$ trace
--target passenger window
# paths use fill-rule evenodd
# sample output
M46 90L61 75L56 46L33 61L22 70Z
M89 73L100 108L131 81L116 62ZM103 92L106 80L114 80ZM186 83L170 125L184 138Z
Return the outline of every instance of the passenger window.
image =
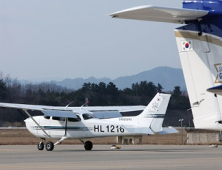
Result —
M52 117L52 120L60 120L60 117Z
M52 120L65 121L65 118L63 117L52 117Z

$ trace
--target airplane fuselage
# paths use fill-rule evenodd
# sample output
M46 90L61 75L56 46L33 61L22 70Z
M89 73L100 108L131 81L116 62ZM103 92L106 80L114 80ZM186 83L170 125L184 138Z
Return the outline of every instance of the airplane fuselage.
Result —
M51 138L59 139L60 138L64 136L71 139L80 139L96 137L117 136L134 135L138 135L138 133L132 131L130 132L126 129L131 128L131 129L135 128L139 128L139 127L136 123L135 119L137 119L137 117L124 117L108 119L99 119L93 118L87 119L85 120L82 115L79 115L80 120L66 118L37 116L33 117ZM44 132L34 123L32 119L29 118L25 120L27 129L34 135L41 138L48 138ZM153 133L150 129L150 134L154 134Z

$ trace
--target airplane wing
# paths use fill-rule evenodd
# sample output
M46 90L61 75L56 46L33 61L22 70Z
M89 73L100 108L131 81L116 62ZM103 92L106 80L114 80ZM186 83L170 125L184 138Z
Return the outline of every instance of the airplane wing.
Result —
M18 109L33 110L43 111L44 110L65 110L65 107L48 106L38 105L33 105L23 104L7 103L0 103L0 107L11 108Z
M95 117L101 119L106 119L113 118L122 117L121 113L118 111L94 111L96 112L92 112L94 116Z
M142 105L138 105L136 106L94 106L82 107L85 109L91 112L106 111L114 111L125 112L140 111L145 109L147 107Z
M69 111L65 110L67 111L53 110L44 110L43 112L45 116L50 116L59 117L63 116L61 117L72 118L78 118L74 112L73 111Z
M47 110L60 111L60 114L63 115L62 111L66 111L65 113L69 113L67 111L78 112L80 109L94 113L101 113L105 111L110 113L114 111L123 112L127 112L140 111L145 110L143 109L147 106L110 106L99 106L81 107L69 107L53 106L35 105L22 104L8 103L0 103L0 107L10 108L28 110L33 110L42 111L43 113ZM58 112L51 113L51 115L54 114L54 116L58 116Z
M171 8L152 6L138 6L140 7L136 7L124 10L110 14L111 17L116 18L131 19L138 20L155 21L159 22L178 23L184 23L184 21L197 20L202 17L208 14L208 11L203 10L183 9L175 8Z

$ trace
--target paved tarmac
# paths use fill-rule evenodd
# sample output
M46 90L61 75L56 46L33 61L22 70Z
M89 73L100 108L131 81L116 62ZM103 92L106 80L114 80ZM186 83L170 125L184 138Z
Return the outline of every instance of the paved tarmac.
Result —
M95 145L92 151L85 151L82 145L62 145L56 146L52 153L45 150L41 151L38 151L35 145L0 145L0 170L23 170L27 169L38 170L42 169L65 170L73 169L78 170L99 170L103 169L112 170L123 170L121 169L134 170L136 169L141 170L145 169L156 170L188 170L207 170L211 169L216 170L221 170L222 166L222 146L217 148L209 148L209 146L188 146L156 145L122 145L121 150L111 150L109 145Z

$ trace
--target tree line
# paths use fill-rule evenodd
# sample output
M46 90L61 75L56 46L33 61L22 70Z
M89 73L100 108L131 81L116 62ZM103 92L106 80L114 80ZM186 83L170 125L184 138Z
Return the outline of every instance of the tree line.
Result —
M93 83L84 83L81 88L77 90L73 90L62 87L52 83L47 83L31 84L33 83L24 84L20 83L17 79L13 79L8 76L3 78L0 77L0 101L3 102L22 103L42 105L61 106L65 106L73 101L72 106L80 106L85 103L86 97L89 101L91 106L100 106L123 105L146 105L150 102L157 92L164 92L164 88L158 83L156 86L153 82L142 81L138 83L133 83L131 87L132 88L118 89L113 82L107 83L101 82L97 84ZM168 108L171 109L181 110L185 110L190 108L189 100L186 92L182 92L179 86L175 86L174 90L166 92L172 94L170 102Z

